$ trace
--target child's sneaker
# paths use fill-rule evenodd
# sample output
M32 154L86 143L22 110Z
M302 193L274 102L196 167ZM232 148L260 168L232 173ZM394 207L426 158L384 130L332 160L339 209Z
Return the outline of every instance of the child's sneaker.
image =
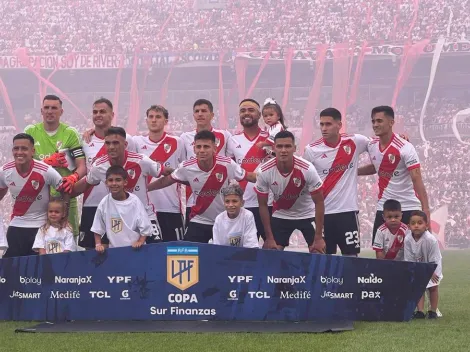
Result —
M414 312L412 319L425 319L426 316L425 316L424 312L420 311L415 311L417 312Z
M430 319L437 319L437 317L438 317L436 312L430 311L428 311L427 318Z

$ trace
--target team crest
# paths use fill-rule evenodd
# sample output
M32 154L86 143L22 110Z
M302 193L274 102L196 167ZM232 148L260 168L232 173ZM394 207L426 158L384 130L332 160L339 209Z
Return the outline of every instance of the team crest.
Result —
M388 158L390 162L390 163L394 164L395 162L395 155L391 154L388 154Z
M198 247L167 247L167 282L170 284L183 291L198 283L199 281L199 266Z
M398 236L397 238L399 243L402 243L404 239L404 237L402 236Z
M299 178L295 177L293 178L293 182L296 187L300 187L301 183L301 180Z
M51 254L61 253L62 251L61 245L59 241L53 240L49 241L48 241L46 245L47 246L46 251L46 253Z
M171 151L171 145L166 143L164 145L164 150L167 154L168 153Z
M56 149L59 150L61 149L62 145L62 141L57 141L56 145Z
M122 218L111 218L111 229L114 233L118 233L122 231L123 223L121 219Z
M38 190L39 186L39 182L35 180L33 180L32 179L31 184L34 190Z
M343 148L345 152L349 155L351 154L351 147L349 145L345 145Z
M128 172L129 177L132 179L136 178L135 177L135 171L133 169L129 169Z
M223 174L221 173L216 173L215 175L218 182L222 182L223 180Z
M216 137L215 142L216 147L219 147L220 143L220 139L218 137L217 139Z

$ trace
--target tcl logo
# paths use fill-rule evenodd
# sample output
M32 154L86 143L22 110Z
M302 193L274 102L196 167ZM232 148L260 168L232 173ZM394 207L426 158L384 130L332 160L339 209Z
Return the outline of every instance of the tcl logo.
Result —
M92 299L96 298L101 299L107 299L111 298L107 291L89 291L90 294Z

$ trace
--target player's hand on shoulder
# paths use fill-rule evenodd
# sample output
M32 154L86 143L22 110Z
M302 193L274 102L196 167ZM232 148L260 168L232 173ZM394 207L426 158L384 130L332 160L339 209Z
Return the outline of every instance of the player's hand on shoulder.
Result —
M83 133L82 138L86 143L90 143L91 141L91 139L94 134L95 130L94 128L90 128Z

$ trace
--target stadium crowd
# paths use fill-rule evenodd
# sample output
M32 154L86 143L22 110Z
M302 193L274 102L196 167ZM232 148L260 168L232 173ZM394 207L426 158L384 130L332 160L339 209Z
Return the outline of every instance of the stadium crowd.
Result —
M101 0L96 2L68 0L58 2L51 0L0 0L0 54L10 54L19 47L28 47L33 54L62 54L72 52L93 52L122 53L131 52L138 46L144 51L172 51L235 49L251 49L268 48L272 43L278 48L294 47L300 49L311 48L319 43L368 42L403 42L410 39L414 41L425 38L437 39L442 35L453 41L470 40L470 0L464 0L392 0L340 0L228 0L222 9L198 10L198 1L190 0Z
M447 245L454 247L466 248L470 247L470 208L466 200L470 195L470 181L465 171L470 169L470 154L466 152L468 146L458 143L456 138L434 139L427 143L414 143L421 159L424 181L426 185L432 212L447 204L449 213L445 231ZM359 198L362 247L370 248L374 214L376 210L377 189L376 182L373 176L359 178ZM436 123L449 123L452 117L460 106L447 100L432 100L433 109L428 110L436 113L429 113L429 119ZM357 107L349 111L347 116L348 126L348 132L364 132L358 127L371 122L366 112ZM12 138L16 131L4 128L0 133L0 161L2 165L11 159L11 148ZM191 121L192 117L190 113L177 116L171 115L168 130L178 135L194 127L186 121ZM286 112L286 121L290 129L297 130L301 128L301 117L299 109L291 109ZM80 118L66 111L61 120L83 131L90 126ZM419 112L414 106L401 106L399 110L402 115L415 118L406 120L408 126L416 125ZM11 207L10 197L6 197L0 204L0 209L3 215L3 224L7 225ZM25 117L26 123L41 122L40 114L29 114ZM305 246L303 236L292 236L292 246ZM144 124L138 133L145 133ZM367 157L363 157L363 163L368 162ZM231 127L232 132L236 129L235 125Z

